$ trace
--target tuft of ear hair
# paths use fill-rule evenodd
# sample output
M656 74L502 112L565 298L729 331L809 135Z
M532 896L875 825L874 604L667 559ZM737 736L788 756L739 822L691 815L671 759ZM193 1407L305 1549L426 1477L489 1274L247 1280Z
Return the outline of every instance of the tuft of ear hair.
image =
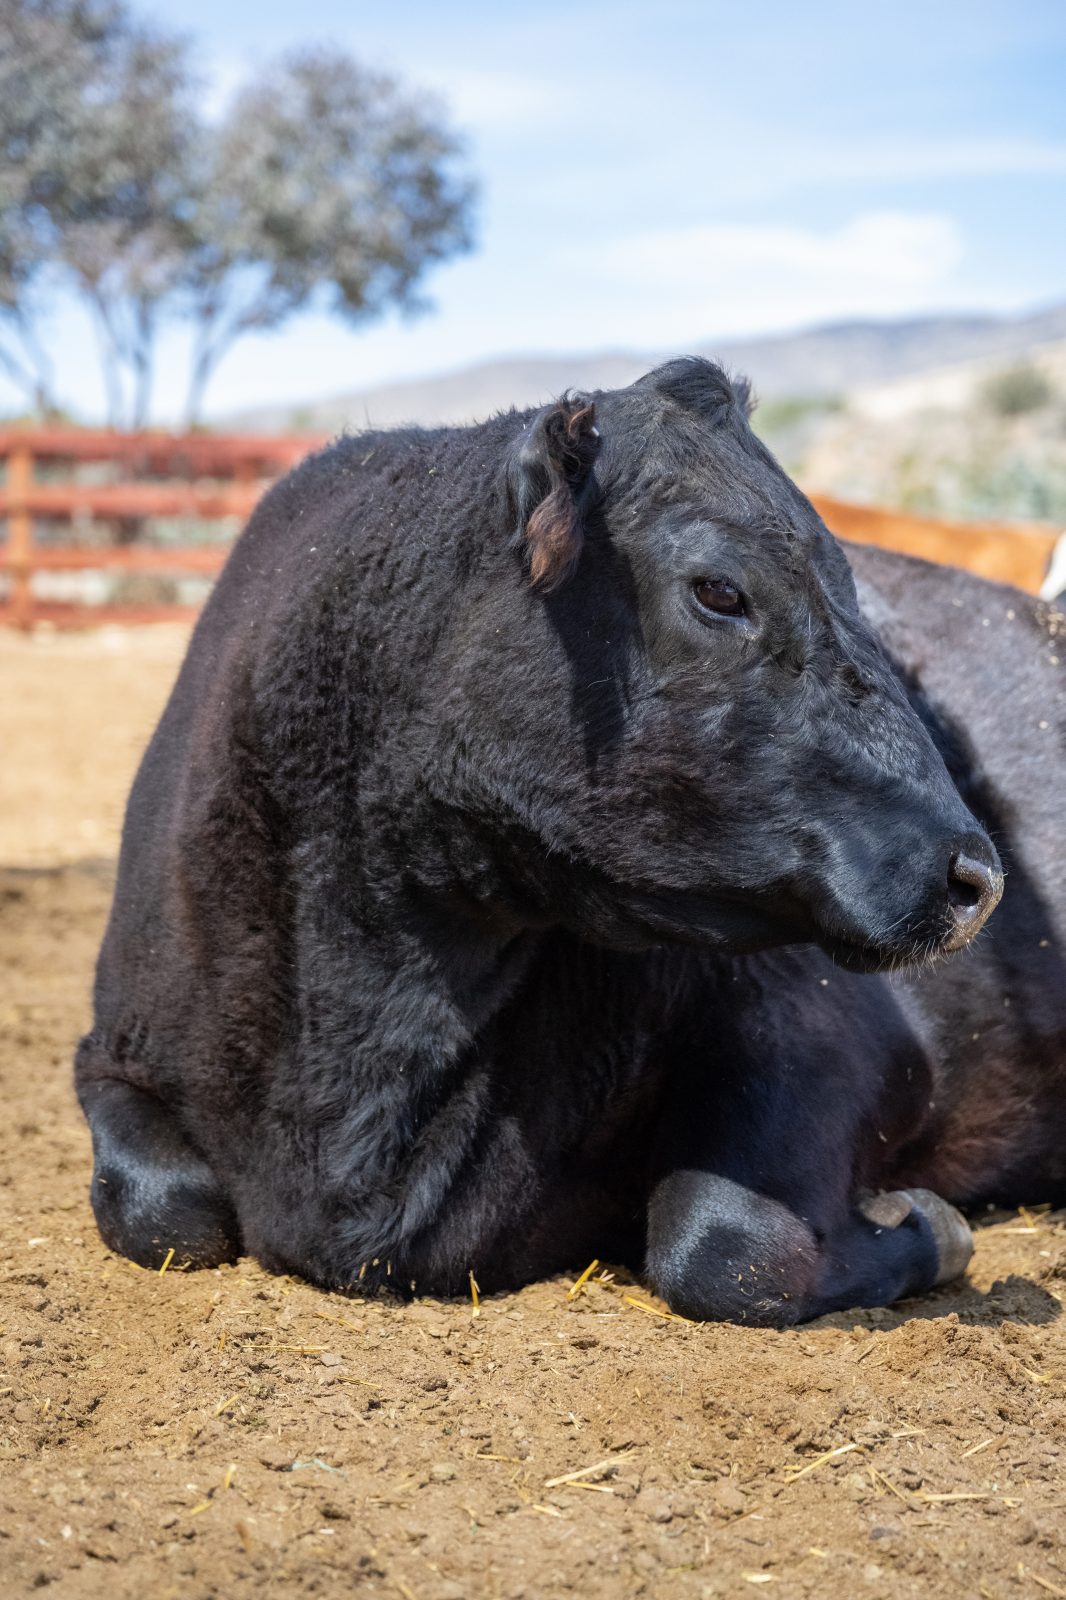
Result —
M584 537L584 521L593 482L592 471L601 440L595 424L595 405L588 397L565 395L538 416L519 453L517 503L520 527L528 553L530 580L541 592L555 589L570 576L580 555Z
M748 377L742 374L731 375L730 384L734 398L734 402L743 413L746 418L750 420L758 404L758 399L751 381Z

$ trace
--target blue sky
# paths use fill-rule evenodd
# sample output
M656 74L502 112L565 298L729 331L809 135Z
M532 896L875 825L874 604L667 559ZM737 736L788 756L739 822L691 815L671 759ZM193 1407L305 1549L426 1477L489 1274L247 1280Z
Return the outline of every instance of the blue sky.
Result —
M824 0L764 0L759 6L685 0L539 0L537 5L409 0L387 5L325 0L303 7L281 0L143 0L141 12L192 37L213 107L272 56L301 43L331 41L444 97L467 139L470 165L481 181L477 250L436 271L427 285L437 308L408 326L392 318L360 331L312 314L234 349L209 391L209 415L276 398L300 400L508 353L619 348L679 349L725 337L860 315L885 316L947 308L1020 310L1066 299L1066 4L1061 0L904 0L879 8ZM99 412L100 398L88 332L68 308L55 318L64 396L85 416ZM179 407L185 354L176 336L163 351L155 411L163 419Z

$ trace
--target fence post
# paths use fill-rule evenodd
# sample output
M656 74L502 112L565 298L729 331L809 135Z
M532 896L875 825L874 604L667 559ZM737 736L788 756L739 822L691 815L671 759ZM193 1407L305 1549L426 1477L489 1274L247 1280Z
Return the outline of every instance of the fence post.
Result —
M8 564L10 576L10 597L11 619L14 626L27 631L31 626L33 619L32 573L33 569L33 524L29 503L33 479L33 454L29 443L18 442L12 446L8 456L7 473L8 503Z

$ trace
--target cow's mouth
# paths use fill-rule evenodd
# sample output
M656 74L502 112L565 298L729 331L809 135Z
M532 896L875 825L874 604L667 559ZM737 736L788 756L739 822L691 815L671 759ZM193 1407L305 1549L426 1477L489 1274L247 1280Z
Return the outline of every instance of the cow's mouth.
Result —
M818 944L839 965L849 971L864 973L922 969L965 948L980 934L1003 894L1004 872L993 848L985 837L975 834L951 854L944 880L927 884L924 897L893 921L889 896L878 896L877 917L870 917L871 906L862 904L862 896L832 891L814 899L810 912Z
M928 963L947 953L939 944L903 947L888 947L823 936L818 939L819 946L841 969L858 974L871 974L912 970Z
M952 942L950 930L946 929L939 934L925 933L922 937L910 936L891 943L863 942L820 931L817 939L818 946L842 969L858 974L926 971L940 961L949 958L956 947Z

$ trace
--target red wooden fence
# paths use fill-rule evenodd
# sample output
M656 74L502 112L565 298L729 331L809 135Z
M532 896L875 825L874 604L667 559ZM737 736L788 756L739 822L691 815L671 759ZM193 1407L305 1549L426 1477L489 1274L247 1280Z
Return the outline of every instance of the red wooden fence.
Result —
M7 599L0 598L0 621L26 629L41 621L77 625L108 620L154 620L195 615L196 605L124 604L92 605L36 594L33 575L61 572L213 576L222 567L229 543L171 545L118 538L147 519L169 517L245 520L266 486L321 441L313 436L175 435L159 432L129 434L73 427L0 427L0 460L7 464L0 490L0 515L7 523L7 544L0 544L0 578L7 578ZM954 565L1037 592L1048 569L1059 531L1045 526L952 523L879 507L858 506L816 493L813 500L830 527L841 536ZM42 542L36 535L40 521L81 525L86 519L113 530L108 543ZM85 464L109 464L115 481L95 482L84 479Z
M172 545L144 542L42 544L35 536L35 524L46 519L118 526L163 517L246 520L266 486L320 442L316 437L145 433L129 434L77 427L0 427L0 460L6 460L6 474L0 489L0 516L7 519L7 540L0 548L0 573L7 572L7 598L0 602L0 620L27 629L40 620L75 625L106 620L149 620L193 614L195 605L91 605L43 599L34 592L33 574L62 571L214 576L225 562L226 544ZM115 481L95 482L79 477L77 469L88 463L107 463L115 469ZM38 466L48 469L48 477L39 476Z

